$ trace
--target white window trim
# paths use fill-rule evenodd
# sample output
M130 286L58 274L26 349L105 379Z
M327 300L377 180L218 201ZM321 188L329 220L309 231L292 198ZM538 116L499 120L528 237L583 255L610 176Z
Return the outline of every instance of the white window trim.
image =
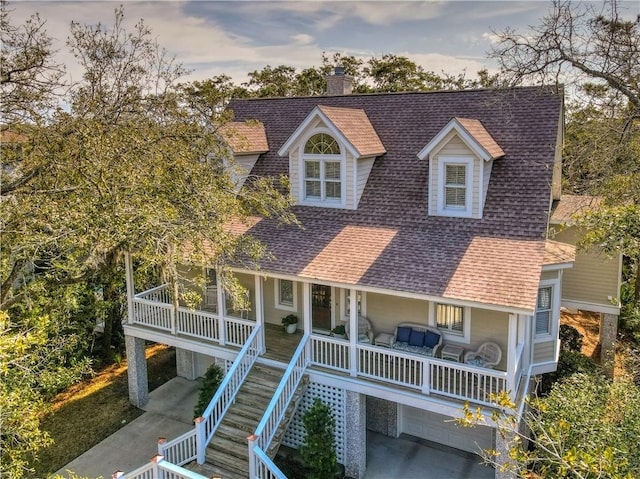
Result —
M275 308L281 310L294 312L298 312L297 305L297 289L298 289L296 281L279 278L274 278L274 298ZM292 305L284 304L280 302L280 281L284 281L283 280L292 282L293 300Z
M330 129L323 127L318 127L310 130L302 139L298 147L298 152L299 202L301 205L334 208L345 208L347 203L346 194L347 194L346 161L345 147L340 140ZM322 199L306 199L305 168L305 160L309 160L320 161L320 166L321 170L320 177L321 185L325 182L324 178L324 161L335 161L340 163L340 172L341 194L340 201L331 200L324 199L324 188L321 186L322 194ZM317 133L324 133L329 135L336 140L340 148L340 155L330 155L308 154L304 154L304 148L308 140Z
M557 340L559 332L560 308L561 299L560 296L560 281L557 279L550 279L548 280L541 280L538 287L539 288L551 286L552 288L552 304L551 313L552 313L550 329L549 333L537 334L535 329L536 315L535 310L532 319L532 327L534 339L534 343L553 341ZM537 309L537 294L536 296L536 311Z
M431 301L429 304L429 313L428 324L433 327L438 329L443 334L443 338L450 341L469 344L470 343L471 329L471 307L445 301ZM463 307L463 330L462 334L454 333L449 330L437 328L436 311L436 304L440 304Z
M438 189L436 213L440 216L463 217L472 217L473 213L474 167L474 157L468 157L438 156L437 160L438 164ZM465 198L466 208L447 208L445 205L445 190L446 180L445 176L446 166L450 164L455 165L466 165L466 193Z
M350 315L347 311L347 307L348 301L350 294L350 289L340 288L340 299L339 310L340 320L344 322L349 322L350 318ZM367 318L366 307L366 292L361 290L357 290L361 295L361 310L360 315Z

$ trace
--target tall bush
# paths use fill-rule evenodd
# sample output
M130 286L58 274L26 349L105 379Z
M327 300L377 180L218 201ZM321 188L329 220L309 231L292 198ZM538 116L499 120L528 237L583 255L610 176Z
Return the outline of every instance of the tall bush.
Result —
M199 393L199 399L197 404L194 409L194 417L200 417L210 402L224 378L224 373L221 367L214 363L206 371Z
M322 402L319 398L315 398L313 405L303 416L302 420L305 427L305 436L304 443L300 448L300 452L303 461L308 471L308 479L327 479L335 476L337 463L335 440L335 420L332 415L330 407Z

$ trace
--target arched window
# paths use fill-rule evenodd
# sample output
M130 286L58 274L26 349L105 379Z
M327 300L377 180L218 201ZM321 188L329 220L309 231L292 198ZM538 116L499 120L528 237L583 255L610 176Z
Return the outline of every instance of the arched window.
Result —
M314 202L342 202L342 166L341 149L336 139L327 133L320 132L313 135L306 142L303 149L304 171L304 199Z

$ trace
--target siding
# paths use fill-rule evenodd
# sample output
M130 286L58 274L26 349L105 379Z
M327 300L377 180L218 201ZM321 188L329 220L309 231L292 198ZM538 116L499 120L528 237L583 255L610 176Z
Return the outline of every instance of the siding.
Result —
M534 343L533 361L535 363L540 363L549 361L553 361L555 358L555 353L554 349L555 341L549 341L545 342Z
M373 167L376 158L365 158L363 159L357 160L356 166L357 170L357 185L356 190L355 209L357 206L363 193L365 187L370 173Z
M289 158L289 168L290 186L290 190L292 197L297 199L297 204L300 204L302 201L302 192L300 189L299 166L298 155L299 157L299 152L298 148L294 148L290 151Z
M281 325L281 318L289 314L296 314L299 319L298 328L302 329L302 310L303 306L302 293L302 284L298 282L293 282L297 291L297 311L293 312L276 308L275 297L275 282L278 280L273 278L268 278L263 284L264 312L264 322Z
M401 322L412 322L427 325L428 311L428 303L427 301L374 293L368 292L366 301L367 317L372 321L375 334L384 332L393 334L396 326Z
M573 268L564 270L562 278L562 300L591 303L611 307L612 303L608 297L619 299L619 256L610 259L603 255L593 252L578 251L576 255L576 259ZM575 227L569 227L555 235L554 240L575 245L580 237L580 231Z
M489 185L491 172L492 170L493 160L488 161L482 161L483 165L482 166L484 170L483 173L483 182L482 199L482 203L480 206L480 216L485 204Z
M559 272L560 271L557 270L553 271L544 271L541 273L540 280L551 280L558 279ZM566 274L566 272L562 274Z
M343 183L346 183L346 198L345 207L348 209L355 209L356 207L354 186L355 164L355 160L353 156L348 152L346 152L346 171L345 178L342 179Z
M232 175L232 179L237 185L238 190L243 186L247 178L253 167L257 161L259 155L246 155L244 156L239 156L235 157L235 161L236 165L233 166Z
M483 342L492 341L499 345L502 351L502 356L500 364L495 368L501 370L506 369L507 361L508 327L509 321L509 317L508 313L476 308L471 308L471 325L470 344L460 344L465 350L465 352L476 350Z
M437 211L439 171L438 164L438 159L442 157L473 157L472 211L472 217L476 218L480 216L480 197L479 193L481 168L483 168L483 161L475 156L463 141L453 132L443 140L443 146L434 156L434 160L430 160L430 205L429 214L435 215Z

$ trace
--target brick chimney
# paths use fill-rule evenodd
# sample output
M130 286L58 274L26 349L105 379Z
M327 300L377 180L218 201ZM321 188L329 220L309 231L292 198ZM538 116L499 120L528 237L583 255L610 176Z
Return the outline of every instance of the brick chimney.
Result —
M327 84L327 89L326 94L330 96L333 95L347 95L352 93L353 85L353 76L345 75L345 71L343 67L335 67L333 74L326 76Z

